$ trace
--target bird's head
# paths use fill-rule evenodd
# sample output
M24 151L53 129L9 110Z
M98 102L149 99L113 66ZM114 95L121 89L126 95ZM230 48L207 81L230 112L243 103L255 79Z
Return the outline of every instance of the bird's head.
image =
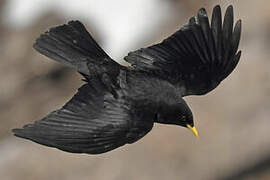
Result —
M156 122L164 124L170 124L177 125L188 128L188 129L192 131L193 134L197 137L198 137L198 132L194 125L192 112L185 101L181 98L181 101L178 103L171 105L166 105L160 108L158 113L157 116Z

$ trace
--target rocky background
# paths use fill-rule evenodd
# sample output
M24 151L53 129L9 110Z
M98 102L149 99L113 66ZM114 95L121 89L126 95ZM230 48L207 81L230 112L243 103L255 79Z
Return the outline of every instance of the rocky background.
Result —
M22 28L17 28L6 23L6 16L8 1L0 0L0 160L0 179L7 180L54 180L63 179L72 180L76 179L83 180L131 180L196 179L200 180L231 179L252 179L266 180L270 179L270 37L270 0L217 1L193 0L171 0L166 1L156 0L156 3L166 4L170 9L170 20L161 22L159 30L148 28L147 36L138 36L138 42L129 46L135 49L159 41L171 34L201 7L206 7L209 15L214 5L221 4L223 10L230 4L234 5L235 17L243 19L243 33L240 47L243 51L241 61L236 69L217 89L203 97L196 96L186 98L193 111L196 124L201 137L197 139L187 130L180 127L156 125L150 133L137 143L125 146L106 154L98 155L71 154L43 146L12 136L11 129L42 118L51 111L60 107L73 96L76 90L82 83L80 75L74 71L50 60L34 51L32 45L36 37L53 25L66 23L66 18L55 10L47 11L37 20ZM87 28L103 46L106 41L95 27L94 23L88 21ZM119 7L119 12L126 6ZM153 12L153 16L158 12Z

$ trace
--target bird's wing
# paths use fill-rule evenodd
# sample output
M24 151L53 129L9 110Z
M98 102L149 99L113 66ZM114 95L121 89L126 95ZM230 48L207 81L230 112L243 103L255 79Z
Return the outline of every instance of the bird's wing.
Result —
M50 28L50 30L42 34L37 39L33 46L37 51L46 56L67 66L74 68L81 73L86 75L90 75L95 72L90 71L88 66L90 65L93 69L98 63L107 62L111 62L112 60L101 47L100 47L81 22L77 21L71 21L66 24Z
M240 58L241 51L238 51L238 47L241 33L241 20L238 20L234 28L233 27L233 7L229 6L226 11L223 24L222 24L221 6L217 6L213 9L211 27L205 10L204 8L200 9L196 17L192 17L187 25L183 26L181 29L159 44L158 44L129 53L124 59L131 64L133 69L137 71L142 71L163 79L167 80L176 86L181 90L182 96L191 95L200 95L205 94L212 90L234 70Z
M99 154L109 151L128 143L132 143L141 138L151 130L153 126L153 120L142 119L131 111L128 103L124 99L123 92L119 91L118 99L111 95L99 81L93 82L84 85L79 89L77 94L65 105L59 110L53 112L41 120L37 121L32 124L25 125L22 129L13 129L14 134L19 137L25 138L46 146L54 147L68 152L77 153Z

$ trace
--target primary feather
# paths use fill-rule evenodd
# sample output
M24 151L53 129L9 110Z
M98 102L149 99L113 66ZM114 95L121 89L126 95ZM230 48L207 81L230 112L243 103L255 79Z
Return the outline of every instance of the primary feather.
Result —
M212 19L210 28L208 17L204 8L200 9L196 17L192 17L187 25L183 27L178 31L161 43L129 53L124 59L133 65L134 70L141 71L151 74L168 81L182 89L182 96L193 95L200 95L205 94L212 90L225 78L232 72L240 59L241 51L237 52L241 34L241 20L237 21L233 32L233 7L229 6L226 11L222 28L221 10L220 6L216 6L213 11Z

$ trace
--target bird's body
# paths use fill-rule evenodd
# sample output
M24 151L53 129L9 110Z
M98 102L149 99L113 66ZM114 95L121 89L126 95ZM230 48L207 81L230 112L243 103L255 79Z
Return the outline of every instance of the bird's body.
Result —
M124 59L132 65L127 67L119 64L110 58L95 41L79 21L72 21L67 24L53 28L39 37L33 47L42 54L77 70L84 78L85 83L78 91L73 98L60 109L51 113L43 119L31 124L25 125L23 129L13 129L14 135L28 139L47 146L55 147L62 150L75 153L99 154L109 151L128 143L132 143L140 139L150 131L155 123L172 124L190 128L196 136L198 134L194 126L192 112L182 97L189 95L203 95L214 89L225 78L232 72L239 60L241 52L237 52L240 39L241 21L238 21L233 30L233 9L230 5L226 12L223 24L222 23L220 6L215 6L210 27L208 18L204 9L199 10L197 17L191 18L188 24L161 43L129 53Z

